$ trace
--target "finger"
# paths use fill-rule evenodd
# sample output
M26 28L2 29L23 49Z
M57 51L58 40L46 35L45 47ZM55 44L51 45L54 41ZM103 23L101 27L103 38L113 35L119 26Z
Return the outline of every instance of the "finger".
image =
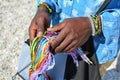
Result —
M57 47L55 49L55 53L62 52L63 52L63 51L67 46L71 44L72 40L73 39L68 39L68 37L66 37L62 43L61 41L61 44Z
M58 46L61 44L61 43L65 38L67 34L68 33L62 30L59 34L51 43L52 50L53 50Z
M42 18L39 18L37 22L38 26L37 33L37 37L39 37L43 35L45 26L44 23L45 25L45 21L44 17L40 17Z
M33 29L31 30L30 31L30 41L32 41L36 36L37 30Z
M50 31L54 32L59 31L62 29L63 29L64 25L63 23L60 23L50 28L47 28L48 31Z
M37 31L37 37L39 37L43 35L44 31L44 26L40 24Z
M30 42L35 38L37 30L37 26L34 20L32 20L32 21L29 28L29 32Z
M71 48L67 51L70 52L74 50L77 49L77 46L75 46Z
M77 43L74 41L64 49L64 52L69 52Z

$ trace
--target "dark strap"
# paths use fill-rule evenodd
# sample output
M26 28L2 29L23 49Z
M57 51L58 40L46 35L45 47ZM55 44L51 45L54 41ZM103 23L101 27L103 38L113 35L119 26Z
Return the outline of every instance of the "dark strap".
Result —
M111 0L110 0L105 0L101 7L100 6L99 10L95 13L98 14L111 2Z
M28 39L24 42L30 46L30 40Z

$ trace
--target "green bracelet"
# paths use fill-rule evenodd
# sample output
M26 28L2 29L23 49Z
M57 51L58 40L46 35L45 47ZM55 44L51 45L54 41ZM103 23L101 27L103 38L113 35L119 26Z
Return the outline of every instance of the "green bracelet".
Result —
M38 7L43 6L45 6L48 10L50 14L52 13L52 9L47 3L43 2L42 2L40 3L39 3Z
M101 20L100 16L96 15L91 15L91 17L93 21L95 30L95 34L100 34L102 30L101 24Z

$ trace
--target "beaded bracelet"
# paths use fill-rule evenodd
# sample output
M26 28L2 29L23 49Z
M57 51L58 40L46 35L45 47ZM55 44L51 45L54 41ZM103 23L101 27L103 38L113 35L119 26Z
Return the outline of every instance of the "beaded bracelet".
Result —
M40 2L38 6L38 7L43 6L45 6L48 10L50 14L52 13L52 9L48 4L44 2Z
M95 34L100 34L102 29L101 28L101 20L100 16L96 15L91 15L91 17L93 21L95 30Z
M102 30L102 29L101 25L102 27L101 23L101 19L99 15L92 15L90 16L94 25L95 35L100 34Z

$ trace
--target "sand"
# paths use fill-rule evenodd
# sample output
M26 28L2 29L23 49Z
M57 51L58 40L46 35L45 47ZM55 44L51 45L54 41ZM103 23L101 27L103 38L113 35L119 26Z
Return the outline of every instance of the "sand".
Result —
M28 28L32 18L33 18L33 17L35 13L35 8L36 8L35 4L36 4L35 0L2 0L2 1L0 0L0 80L11 80L11 77L16 73L20 55L23 42L28 38Z
M36 9L36 3L35 1L37 0L0 0L0 80L11 80L11 77L17 72L19 59L20 57L21 50L23 42L28 38L28 28L31 21L35 13ZM118 60L114 61L110 68L109 67L107 71L114 70L111 72L114 77L117 75L113 73L115 73L117 68L116 67L116 63L119 63L120 63L120 59L119 62L117 61ZM110 75L106 73L104 80L109 80L110 76ZM118 78L120 77L118 74L117 78L118 77L117 79L114 79L110 78L113 80L119 80ZM16 80L23 80L19 77L18 76ZM120 73L119 71L117 74Z

